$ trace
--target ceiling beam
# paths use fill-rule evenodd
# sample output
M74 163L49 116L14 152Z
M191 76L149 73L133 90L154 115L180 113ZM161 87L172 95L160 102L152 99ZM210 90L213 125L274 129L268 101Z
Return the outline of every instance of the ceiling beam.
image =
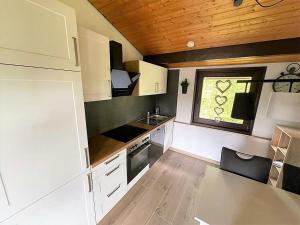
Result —
M199 67L216 66L235 65L256 64L274 63L281 62L300 62L300 54L285 54L283 55L261 56L241 57L237 58L215 59L199 61L184 62L176 63L170 63L166 65L165 66L169 68L173 68L194 67Z
M233 59L237 58L254 57L263 57L283 55L295 55L300 54L300 38L293 38L287 39L270 41L251 43L245 44L211 48L186 51L170 53L144 56L144 61L145 61L159 65L163 65L168 66L170 63L174 69L175 64L180 65L181 63L190 64L194 64L191 62L197 62L197 64L201 64L199 62L212 60Z

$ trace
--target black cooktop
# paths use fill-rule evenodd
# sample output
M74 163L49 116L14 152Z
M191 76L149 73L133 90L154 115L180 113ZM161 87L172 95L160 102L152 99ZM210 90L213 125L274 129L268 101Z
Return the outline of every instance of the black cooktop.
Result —
M106 132L101 134L103 135L125 143L133 139L138 136L147 131L146 129L136 127L128 125L124 125L122 126Z

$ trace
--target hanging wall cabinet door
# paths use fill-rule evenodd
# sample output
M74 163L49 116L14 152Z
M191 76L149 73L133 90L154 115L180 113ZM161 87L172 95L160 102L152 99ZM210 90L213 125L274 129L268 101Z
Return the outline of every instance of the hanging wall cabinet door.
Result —
M89 164L86 150L88 145L87 140L81 81L80 72L76 72L4 65L0 65L0 178L0 222L17 212L23 209L86 171Z
M0 63L38 67L59 69L80 71L77 44L77 29L75 11L71 8L57 1L33 0L1 0L0 15L0 26L1 30L0 41Z
M139 60L135 61L133 61L125 62L125 67L127 71L132 72L140 73L140 77L137 85L135 89L133 94L138 96L151 95L162 94L166 93L167 89L167 68L162 67L146 62Z
M79 42L82 76L84 98L85 102L104 100L112 99L111 90L111 80L110 63L109 40L108 38L90 30L83 28L79 28Z

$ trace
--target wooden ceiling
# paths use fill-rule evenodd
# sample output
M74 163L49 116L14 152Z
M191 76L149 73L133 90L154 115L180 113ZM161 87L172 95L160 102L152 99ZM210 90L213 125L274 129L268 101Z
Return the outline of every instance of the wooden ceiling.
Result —
M264 8L260 6L253 0L244 0L243 4L239 7L234 7L231 0L88 0L144 55L150 55L190 50L185 44L192 39L195 43L194 49L199 49L232 45L282 39L300 37L300 0L286 0L270 8ZM267 4L271 4L279 0L260 0L261 3Z

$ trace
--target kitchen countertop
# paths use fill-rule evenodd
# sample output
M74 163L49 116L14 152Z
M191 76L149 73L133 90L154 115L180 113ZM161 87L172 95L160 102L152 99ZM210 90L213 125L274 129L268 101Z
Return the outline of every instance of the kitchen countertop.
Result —
M129 125L142 128L147 130L147 131L135 138L128 142L124 143L111 138L105 136L101 134L99 134L93 137L89 138L89 147L91 166L95 167L103 162L115 154L116 154L129 146L133 144L133 142L146 135L150 133L159 127L163 126L163 125L171 120L174 120L175 117L170 117L169 119L160 124L155 126L151 125L144 124L137 121L134 121L128 124Z

